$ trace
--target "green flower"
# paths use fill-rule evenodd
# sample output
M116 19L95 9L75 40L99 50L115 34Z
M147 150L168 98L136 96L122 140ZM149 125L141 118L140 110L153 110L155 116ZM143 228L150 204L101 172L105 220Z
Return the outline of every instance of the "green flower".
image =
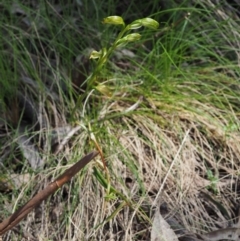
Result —
M110 16L108 17L103 19L103 23L106 24L118 25L122 25L124 26L125 24L122 18L123 17L117 16Z
M107 53L107 52L106 48L104 48L100 51L93 50L91 53L90 58L91 59L97 59L105 57L105 56Z
M157 29L159 27L159 23L153 19L151 18L145 18L137 20L136 20L130 24L128 26L129 30L137 29L143 26L149 28L153 29Z
M137 33L131 33L133 34L129 34L122 38L117 41L116 46L118 47L126 45L128 42L133 42L139 40L141 37L141 35Z

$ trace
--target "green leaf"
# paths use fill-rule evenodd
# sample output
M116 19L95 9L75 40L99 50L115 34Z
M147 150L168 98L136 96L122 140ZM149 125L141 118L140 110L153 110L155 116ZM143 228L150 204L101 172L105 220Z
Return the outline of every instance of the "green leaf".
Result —
M103 19L103 23L106 24L118 25L122 25L125 26L125 24L122 18L123 17L117 16L110 16L108 17Z

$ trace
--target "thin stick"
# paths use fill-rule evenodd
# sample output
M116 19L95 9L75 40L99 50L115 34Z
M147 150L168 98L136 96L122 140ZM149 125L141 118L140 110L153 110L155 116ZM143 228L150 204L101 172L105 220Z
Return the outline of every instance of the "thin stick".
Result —
M168 170L166 175L165 176L161 186L158 192L154 201L154 204L156 205L159 203L156 203L160 200L158 200L159 196L161 193L167 179L173 167L173 166L178 158L179 155L184 145L184 143L185 143L190 131L190 129L188 129L181 144L181 145L178 150L174 158L174 159L171 164Z
M30 212L36 207L44 200L46 199L58 189L62 186L67 182L75 175L85 166L95 157L98 155L98 151L94 151L88 154L75 164L67 170L54 181L49 184L46 188L38 193L29 201L9 217L0 223L0 235L4 234L6 232L11 229L15 226Z

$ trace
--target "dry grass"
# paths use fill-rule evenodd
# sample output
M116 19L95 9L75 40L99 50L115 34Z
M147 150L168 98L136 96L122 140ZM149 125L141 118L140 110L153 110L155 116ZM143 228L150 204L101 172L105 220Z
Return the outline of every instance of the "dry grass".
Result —
M213 42L212 36L207 35L210 39L208 43L216 45L215 54L219 54L219 60L210 61L207 67L195 67L194 60L180 70L181 75L168 76L170 90L166 91L159 83L149 86L138 75L128 76L110 73L105 82L111 89L112 95L91 91L74 113L76 94L72 89L66 94L61 83L69 84L72 80L60 63L51 64L47 56L41 57L41 61L34 63L35 57L28 57L34 68L35 81L26 66L19 67L20 83L18 91L24 94L33 107L28 110L33 116L32 122L39 126L31 126L27 131L21 128L22 123L13 120L22 118L13 114L15 109L21 114L14 102L1 112L1 156L0 163L4 172L4 183L8 183L7 193L0 193L1 205L5 207L0 211L0 218L5 217L41 189L56 176L91 149L95 148L90 137L90 132L94 133L106 159L111 179L111 185L132 202L130 206L118 195L108 195L106 190L99 182L94 174L94 167L104 173L100 165L100 158L91 163L74 179L27 217L17 229L4 235L3 241L28 239L41 241L54 240L105 240L150 240L151 220L157 207L161 206L161 210L168 221L177 220L180 230L186 233L199 234L233 225L238 219L240 148L238 91L239 85L237 65L239 61L238 50L233 63L226 58L226 65L220 64L226 53ZM24 136L31 139L44 166L34 170L24 158L19 148L19 140ZM219 31L223 36L224 45L232 49L239 49L237 38L239 31L234 19L229 20L229 30L235 38L227 38L223 31L226 25ZM9 182L12 174L22 175L26 173L32 174L21 186ZM203 48L198 48L192 59L199 59L203 52ZM217 18L226 19L226 13L215 11ZM156 72L160 65L151 73L154 79L161 79ZM47 77L41 75L43 67L48 74L46 82L42 81ZM55 52L53 59L58 60L59 56ZM203 64L207 62L207 57L203 55ZM194 31L199 31L193 22ZM206 7L209 1L202 1Z
M192 233L199 233L227 226L230 221L226 218L231 217L232 222L237 218L239 159L240 152L239 147L239 136L237 132L227 133L224 129L224 115L219 111L199 115L175 110L174 115L160 110L162 107L155 107L152 111L152 116L144 114L144 108L139 106L136 113L104 121L100 127L104 129L104 134L107 138L97 137L104 151L111 175L112 184L117 190L136 203L134 210L124 205L106 224L103 220L112 215L123 201L118 198L108 201L104 199L106 192L95 179L92 174L93 163L80 175L32 214L21 225L22 229L34 234L42 240L148 240L151 223L141 219L140 213L140 207L145 211L147 216L151 217L156 207L166 202L170 212L167 214L178 219L180 224ZM87 145L88 134L83 132L77 134L69 150L66 145L63 151L58 156L58 165L52 170L48 169L38 177L38 184L35 191L50 180L46 176L51 176L69 165L60 166L61 159L72 160L77 153L82 153L83 146ZM116 101L108 111L122 112L123 107ZM155 119L160 116L159 111L162 119L168 120L168 128ZM201 103L194 101L193 105L204 107L209 110L213 110L213 106L205 106ZM214 181L206 175L209 169L215 177ZM142 105L148 105L148 100L143 100ZM18 196L19 201L25 196ZM208 120L213 117L212 123ZM221 204L224 209L220 210ZM126 104L125 108L130 107ZM24 188L28 189L29 185Z

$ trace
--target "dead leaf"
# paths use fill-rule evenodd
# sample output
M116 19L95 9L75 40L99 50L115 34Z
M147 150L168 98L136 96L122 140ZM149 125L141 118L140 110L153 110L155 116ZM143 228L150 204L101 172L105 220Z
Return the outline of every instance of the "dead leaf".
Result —
M12 174L8 175L4 174L1 173L0 180L0 192L7 192L12 191L12 190L21 188L21 186L29 182L30 178L30 174Z
M178 237L176 235L169 225L164 219L161 215L159 209L157 209L153 222L153 224L151 234L151 241L179 241Z
M28 137L23 128L20 127L18 131L19 139L18 137L17 142L21 150L23 155L27 161L28 161L31 166L33 170L35 170L40 167L43 166L44 162L44 161L41 157L37 148L32 142L30 138Z

